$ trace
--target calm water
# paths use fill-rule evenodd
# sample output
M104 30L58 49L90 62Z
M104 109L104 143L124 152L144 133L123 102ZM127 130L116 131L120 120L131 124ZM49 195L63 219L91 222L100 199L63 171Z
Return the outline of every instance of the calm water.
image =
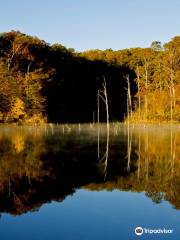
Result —
M106 240L120 239L124 240L145 239L171 239L176 240L180 239L180 129L178 125L170 127L164 126L143 127L139 126L127 128L121 125L111 125L108 137L105 125L101 125L99 129L96 125L62 125L37 128L29 127L0 127L0 239L5 240L23 239L30 240L62 239L73 240ZM146 229L153 230L173 230L173 233L145 233ZM138 237L134 232L135 227L143 227L144 233Z

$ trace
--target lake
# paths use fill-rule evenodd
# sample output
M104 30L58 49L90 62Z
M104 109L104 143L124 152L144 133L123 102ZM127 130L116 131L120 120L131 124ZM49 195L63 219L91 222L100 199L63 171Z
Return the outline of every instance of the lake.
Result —
M77 125L49 125L42 127L0 126L0 240L7 240L41 240L57 239L78 240L103 240L166 239L180 240L180 125L165 126L143 126L139 125L127 127L121 124L111 124L108 132L105 124L100 125L94 124L81 124Z

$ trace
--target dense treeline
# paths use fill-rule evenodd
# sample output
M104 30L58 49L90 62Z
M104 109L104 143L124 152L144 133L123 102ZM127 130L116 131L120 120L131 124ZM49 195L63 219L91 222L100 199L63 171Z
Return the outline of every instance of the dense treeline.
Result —
M135 72L135 80L137 88L137 92L133 101L133 107L128 109L130 119L133 121L180 121L180 36L176 36L162 47L160 42L156 41L151 44L150 48L135 48L116 51L112 51L111 49L105 51L95 50L91 50L80 55L92 60L102 60L117 66L125 66L127 67ZM133 109L136 111L132 114Z
M159 42L154 42L151 47L146 49L138 48L113 51L110 49L104 51L98 50L92 50L82 53L78 53L59 44L50 45L36 37L32 37L18 32L12 31L0 35L0 122L34 123L53 122L88 122L96 121L97 117L97 92L102 89L104 78L106 82L110 116L110 121L122 121L128 115L132 120L141 121L154 120L165 121L172 120L179 121L180 115L179 85L180 73L180 37L175 37L162 48ZM105 111L104 103L100 101L100 121L105 121L106 112ZM130 105L127 95L128 81L130 86L131 100L132 104Z

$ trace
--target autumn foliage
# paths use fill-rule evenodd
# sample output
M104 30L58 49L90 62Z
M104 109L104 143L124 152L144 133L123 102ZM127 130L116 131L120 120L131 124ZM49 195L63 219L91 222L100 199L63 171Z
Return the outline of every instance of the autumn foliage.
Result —
M127 83L124 77L129 76L131 89L132 109L131 121L137 122L155 121L153 122L170 121L179 121L180 116L180 37L177 36L163 46L157 41L153 42L149 48L134 48L115 51L111 49L103 50L91 50L80 53L75 52L74 49L68 49L60 44L55 44L51 45L40 39L26 35L17 31L13 31L0 34L0 122L39 124L47 122L87 122L96 121L97 117L97 92L102 86L103 79L105 78L107 83L107 92L109 104L110 121L122 121L126 119L127 114ZM102 106L100 107L101 115L100 121L105 121L105 113Z

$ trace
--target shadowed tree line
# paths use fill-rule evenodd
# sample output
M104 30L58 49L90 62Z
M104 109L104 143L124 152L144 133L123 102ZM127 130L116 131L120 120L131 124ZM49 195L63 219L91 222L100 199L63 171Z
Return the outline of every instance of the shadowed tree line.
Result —
M47 121L50 122L91 122L97 120L97 91L102 88L103 79L106 78L110 110L110 121L122 120L126 111L126 83L124 76L129 74L132 82L132 97L136 90L136 85L133 81L135 77L135 73L126 66L121 66L109 63L103 59L99 60L90 60L81 54L75 53L73 49L68 49L59 44L50 45L43 41L35 37L28 36L19 32L12 31L12 32L1 34L0 39L0 90L0 116L2 122L23 122L30 123ZM104 106L100 106L101 110L101 121L105 121L105 115Z
M179 121L180 115L180 102L179 98L180 92L180 36L175 37L168 43L162 47L160 42L153 42L150 48L136 48L114 51L111 49L103 50L92 50L80 53L76 52L71 48L68 49L60 44L55 44L51 45L40 39L15 31L0 34L0 122L15 122L28 124L50 122L56 123L61 122L91 122L97 120L97 92L102 89L103 83L105 78L108 98L110 121L122 121L128 116L133 121ZM106 114L103 103L100 102L100 121L106 121Z

